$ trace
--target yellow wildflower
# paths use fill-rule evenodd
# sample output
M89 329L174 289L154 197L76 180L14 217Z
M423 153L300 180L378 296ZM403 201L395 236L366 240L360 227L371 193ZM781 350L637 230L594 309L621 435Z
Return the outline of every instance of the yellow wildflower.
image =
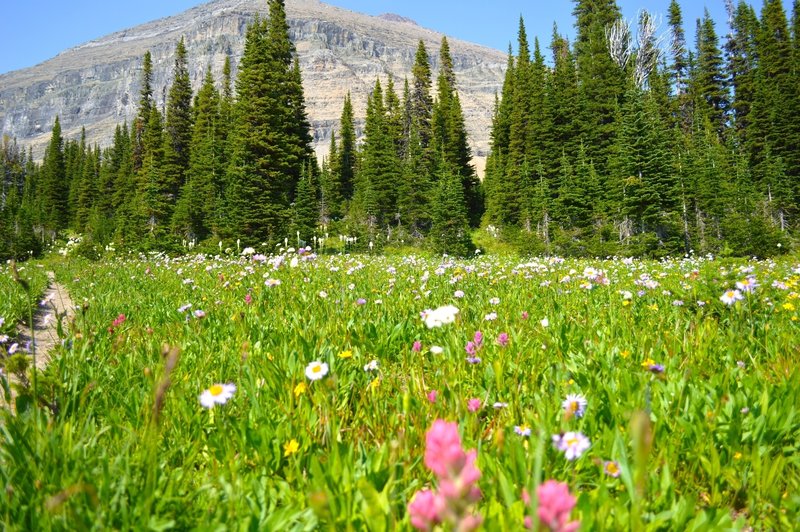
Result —
M344 359L350 358L354 355L353 354L351 350L342 350L338 355L338 357Z
M307 385L303 382L301 382L296 385L294 389L294 393L295 397L298 397L306 392L307 388Z
M785 310L790 311L790 312L795 310L795 306L791 303L787 302L782 305L782 308Z
M621 357L625 359L627 359L630 355L630 351L628 350L623 350L620 354Z
M646 360L641 363L643 364L641 364L643 368L648 369L655 364L655 361L653 359L649 358L646 359Z
M285 443L283 447L284 449L284 457L287 457L295 453L299 450L299 443L296 439L291 439L290 441Z

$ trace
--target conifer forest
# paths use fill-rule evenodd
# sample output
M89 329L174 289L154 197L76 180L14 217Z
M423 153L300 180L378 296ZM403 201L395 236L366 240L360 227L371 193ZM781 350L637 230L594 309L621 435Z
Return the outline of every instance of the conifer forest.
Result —
M525 253L577 256L679 256L690 253L766 257L792 249L800 223L800 3L788 14L781 0L765 0L760 13L744 0L730 7L730 28L718 28L708 14L696 23L684 20L677 0L672 0L662 17L642 10L636 21L624 21L615 0L574 0L575 39L571 41L555 26L551 35L529 38L521 18L493 115L490 153L481 179L474 168L449 47L443 38L436 62L420 41L412 71L403 80L379 75L368 99L365 123L356 125L351 98L342 101L341 119L327 156L316 158L305 108L300 67L289 35L283 1L269 0L270 17L254 20L247 30L243 56L237 67L227 62L222 80L209 74L195 91L190 84L187 53L183 40L175 44L173 77L162 106L153 95L151 54L143 55L137 117L130 123L120 123L104 149L82 138L63 138L58 116L42 161L13 139L3 138L0 165L3 175L0 208L0 258L35 256L58 238L81 234L83 251L92 255L111 245L119 249L180 251L184 249L319 242L347 235L355 249L413 246L463 257L484 246L502 246Z

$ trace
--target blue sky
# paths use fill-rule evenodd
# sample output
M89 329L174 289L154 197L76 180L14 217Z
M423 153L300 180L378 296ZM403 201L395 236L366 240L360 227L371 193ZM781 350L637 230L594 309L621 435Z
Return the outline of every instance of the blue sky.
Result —
M28 0L10 0L4 3L0 20L0 35L5 49L0 56L0 73L35 65L68 48L121 29L125 29L151 20L178 13L203 2L196 0L112 0ZM509 42L515 40L519 15L524 17L529 39L538 36L543 46L549 43L553 22L557 23L561 32L570 36L574 34L572 11L574 3L569 0L328 0L329 4L369 14L396 13L413 19L421 25L455 37L506 51ZM695 19L702 16L705 6L717 22L717 34L723 36L727 33L724 0L708 0L704 3L693 0L679 0L684 16L684 28L690 45L694 42ZM665 15L669 0L617 0L626 18L633 18L640 7ZM760 12L761 0L753 0L753 4Z

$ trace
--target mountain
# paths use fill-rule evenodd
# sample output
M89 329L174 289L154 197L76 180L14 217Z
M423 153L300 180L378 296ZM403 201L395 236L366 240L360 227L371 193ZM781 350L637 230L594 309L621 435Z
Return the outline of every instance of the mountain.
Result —
M222 80L222 69L226 55L230 56L235 71L242 53L246 28L255 16L268 16L266 0L214 0L178 14L103 37L69 49L34 67L0 75L0 122L2 134L17 138L23 146L34 146L34 155L40 158L57 114L66 138L75 138L85 126L88 142L109 145L116 125L134 118L139 98L142 55L150 49L153 60L154 99L162 106L171 81L175 46L181 36L185 38L193 87L197 91L209 64L217 81ZM365 113L366 97L378 76L393 75L399 92L404 78L409 77L419 39L424 40L435 73L442 34L422 27L406 17L390 14L374 17L334 7L315 0L287 0L286 5L290 34L299 55L309 117L318 154L326 152L332 130L337 129L345 94L350 90L360 131ZM495 94L501 89L507 56L499 51L448 37L476 167L481 171L489 146L489 134Z

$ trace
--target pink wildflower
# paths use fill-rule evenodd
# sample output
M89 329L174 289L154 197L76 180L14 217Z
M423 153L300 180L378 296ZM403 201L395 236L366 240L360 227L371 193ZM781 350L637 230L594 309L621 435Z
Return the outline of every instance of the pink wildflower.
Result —
M412 347L412 351L415 352L420 352L422 347L422 345L421 341L417 340L413 343Z
M569 493L569 489L566 483L558 482L554 480L549 480L537 487L538 506L537 515L542 524L552 531L556 532L572 532L578 529L581 524L577 521L568 522L570 514L576 503L576 499Z
M441 522L441 515L445 508L445 503L442 496L430 490L417 491L412 501L408 506L408 509L412 526L420 530L431 530L433 526Z
M482 345L483 337L483 333L480 331L476 331L474 335L474 339L473 340L477 347L479 347Z
M427 394L427 398L430 403L435 403L437 399L437 392L436 390L432 390Z
M462 468L466 459L466 455L461 447L461 442L456 423L449 423L438 418L426 434L426 447L424 461L426 466L436 474L442 477L449 476L451 472L458 473Z
M505 332L501 332L498 336L496 341L499 346L504 347L508 344L509 340L509 335Z
M481 409L481 403L480 399L476 398L472 398L467 401L467 405L469 412L475 412Z

